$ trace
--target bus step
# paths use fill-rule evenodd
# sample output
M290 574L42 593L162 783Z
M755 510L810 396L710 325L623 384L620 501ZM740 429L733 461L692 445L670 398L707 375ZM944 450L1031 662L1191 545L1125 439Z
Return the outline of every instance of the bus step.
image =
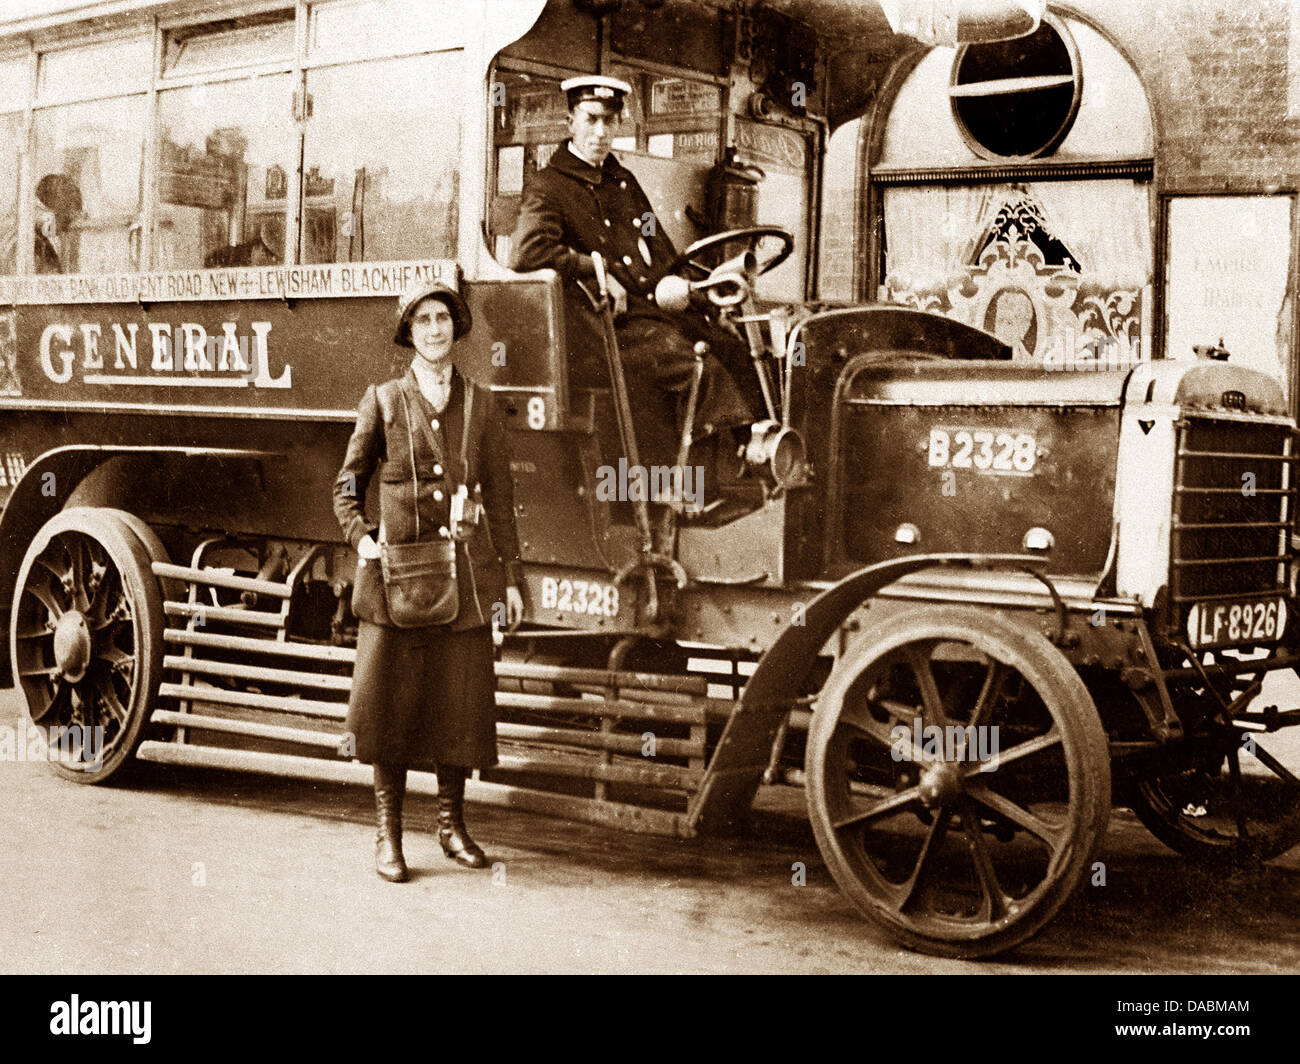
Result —
M155 724L180 726L200 731L244 736L317 747L337 751L343 735L311 729L207 715L192 712L184 713L166 710L155 710L150 719Z
M686 817L681 813L616 802L595 803L585 798L535 791L472 778L467 784L466 796L472 803L520 809L551 816L649 834L683 837L691 833ZM143 761L259 773L284 777L329 781L371 787L374 775L371 766L352 761L181 744L149 740L141 744L136 755ZM407 792L437 795L435 775L415 770L408 773Z
M162 683L159 690L160 697L180 699L184 702L206 703L278 711L282 713L342 720L346 718L347 708L346 703L335 703L290 696L265 695L259 692L238 690L190 684Z

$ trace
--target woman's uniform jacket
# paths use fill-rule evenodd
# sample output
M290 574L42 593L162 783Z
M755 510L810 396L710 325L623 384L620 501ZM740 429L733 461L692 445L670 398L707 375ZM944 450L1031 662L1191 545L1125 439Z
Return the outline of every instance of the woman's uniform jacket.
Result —
M334 489L334 510L349 544L355 549L368 532L378 538L378 525L367 516L364 503L376 472L379 480L379 517L389 543L415 542L418 508L420 540L445 538L450 523L450 500L460 482L468 483L472 500L479 485L485 514L471 539L458 545L457 558L460 610L450 630L462 630L491 622L493 605L504 600L504 583L522 584L508 441L490 389L469 383L456 369L452 372L450 400L440 416L423 396L410 369L403 378L368 388L361 402L354 431ZM460 468L466 387L472 389L466 471ZM429 428L427 433L417 424L411 436L402 402L403 392L412 417ZM413 497L411 456L414 451L416 491Z

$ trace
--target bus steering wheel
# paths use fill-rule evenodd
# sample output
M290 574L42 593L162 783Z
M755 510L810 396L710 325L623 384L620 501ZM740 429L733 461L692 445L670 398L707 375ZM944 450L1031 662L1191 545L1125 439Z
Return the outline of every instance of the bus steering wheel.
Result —
M786 229L776 226L753 226L719 233L701 239L692 244L675 258L666 271L670 274L681 274L689 279L701 280L711 275L714 270L699 260L704 253L734 241L746 241L746 249L756 256L759 242L766 237L779 237L783 246L772 255L758 262L754 276L763 275L778 266L790 256L794 246L794 236Z

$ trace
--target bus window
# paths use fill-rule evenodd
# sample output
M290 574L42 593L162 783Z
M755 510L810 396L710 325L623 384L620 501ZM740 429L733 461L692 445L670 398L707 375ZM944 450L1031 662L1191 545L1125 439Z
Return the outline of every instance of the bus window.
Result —
M34 112L32 169L37 230L35 272L60 273L99 273L135 269L139 250L132 243L140 215L140 191L146 118L146 99L143 95L48 107Z
M26 53L0 58L0 111L7 112L24 110L29 94L29 62Z
M495 258L503 263L510 261L511 238L518 216L523 186L533 173L547 166L553 152L568 135L565 99L559 88L562 78L499 69L492 80L492 91L501 95L493 101L494 169L495 179L488 220L488 230Z
M674 75L647 73L629 65L614 65L609 73L633 85L633 93L627 101L623 136L614 143L615 150L623 154L624 162L637 176L668 235L679 251L705 234L686 211L691 207L696 218L704 218L709 174L717 158L723 94L718 84Z
M212 268L282 262L285 256L285 221L291 193L290 172L297 168L299 135L293 119L294 10L286 8L207 24L179 27L166 33L158 108L157 174L151 262L154 269ZM256 67L261 76L237 76ZM191 84L166 87L175 78ZM203 74L209 80L192 83Z
M17 152L0 152L0 275L16 273L17 268L18 184L19 156ZM21 114L0 114L0 143L15 145L19 143L23 123Z
M841 126L830 136L823 167L822 210L818 297L823 300L851 302L856 298L855 280L857 259L855 230L857 226L857 166L863 119L856 118Z
M458 229L459 92L464 73L461 52L440 53L309 70L306 78L312 114L304 135L302 262L369 261L456 257ZM431 104L430 86L438 86L436 103Z
M29 97L30 64L26 53L0 58L0 143L7 149L0 152L0 275L17 273L18 186L23 114Z
M393 56L463 47L465 41L463 0L330 0L312 4L307 34L308 60L314 64Z
M37 105L81 101L103 97L122 96L147 90L152 66L152 37L145 35L123 40L113 40L48 51L41 55L37 80Z
M159 93L159 158L152 261L155 269L201 268L222 265L256 265L260 260L284 261L284 221L288 192L288 172L295 164L297 134L292 121L292 79L286 74L169 90Z
M289 9L250 16L219 24L216 29L209 25L179 28L166 34L164 62L165 77L181 77L203 73L244 68L269 62L292 60L294 48L294 11Z
M762 299L785 301L801 301L805 294L804 271L808 253L808 187L809 183L808 138L797 130L738 119L735 129L736 158L745 163L757 165L766 174L758 185L757 224L781 226L794 235L794 252L786 262L760 279L756 293Z

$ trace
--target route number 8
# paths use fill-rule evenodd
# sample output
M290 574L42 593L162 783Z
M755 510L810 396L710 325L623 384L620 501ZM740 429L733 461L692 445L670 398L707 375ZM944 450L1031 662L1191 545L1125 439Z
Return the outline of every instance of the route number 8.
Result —
M546 428L546 406L545 399L540 396L535 396L528 399L527 410L527 424L530 429L538 430Z

